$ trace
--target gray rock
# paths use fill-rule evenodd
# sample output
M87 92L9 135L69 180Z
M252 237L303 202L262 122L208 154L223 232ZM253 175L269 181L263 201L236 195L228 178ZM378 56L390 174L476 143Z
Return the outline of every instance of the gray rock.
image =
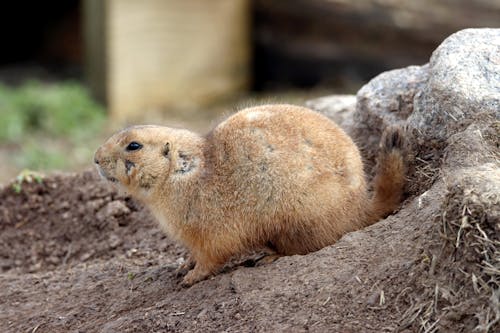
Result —
M365 158L369 163L373 162L381 134L386 127L392 125L401 125L407 127L416 145L431 147L442 152L448 137L462 131L474 121L481 118L500 119L500 29L466 29L451 35L434 51L429 63L423 66L412 66L383 73L373 79L358 91L356 108L351 126L348 130L360 147ZM324 98L322 103L313 103L313 108L329 116L329 109L337 106L326 103L328 99ZM332 104L337 103L337 99L332 99ZM335 120L335 116L330 117Z
M428 66L411 66L403 69L399 69L383 73L372 80L366 85L360 89L357 95L357 101L356 110L353 117L353 127L351 133L360 147L365 157L369 161L373 161L377 149L381 134L385 128L391 125L405 125L408 117L413 113L413 103L415 95L424 88L428 78Z
M306 106L310 108L323 114L336 122L340 126L344 128L349 130L353 126L352 119L353 115L356 108L356 102L357 100L355 95L333 95L329 96L323 97L312 100L306 102Z
M424 88L419 91L414 100L414 111L408 119L409 125L413 128L418 130L425 140L433 139L442 140L458 131L465 120L471 120L482 114L490 114L500 119L500 29L466 29L449 36L434 52L429 62L429 79Z

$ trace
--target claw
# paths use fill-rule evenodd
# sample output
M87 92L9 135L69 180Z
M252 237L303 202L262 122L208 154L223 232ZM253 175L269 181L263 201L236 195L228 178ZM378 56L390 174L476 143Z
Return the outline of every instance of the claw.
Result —
M175 276L179 278L180 277L187 275L188 272L194 268L196 263L195 260L193 260L191 256L189 256L187 261L183 262L175 271Z

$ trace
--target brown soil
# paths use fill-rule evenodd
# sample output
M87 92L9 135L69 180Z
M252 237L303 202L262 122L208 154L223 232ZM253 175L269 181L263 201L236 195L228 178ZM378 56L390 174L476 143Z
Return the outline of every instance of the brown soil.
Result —
M183 248L174 244L160 231L148 212L133 200L115 191L90 171L78 174L49 176L41 182L23 183L19 194L9 184L0 190L0 327L3 332L255 332L267 331L288 332L408 332L419 331L470 332L476 327L482 332L499 330L495 309L498 304L498 282L495 270L484 271L484 253L498 257L499 233L496 211L479 199L464 201L467 184L460 188L441 179L415 192L424 194L410 196L396 214L365 229L346 235L334 245L309 255L284 257L272 263L254 267L234 264L215 277L185 290L179 286L180 279L174 271L186 254ZM468 212L470 225L476 223L489 240L486 247L469 250L465 242L478 243L474 230L461 225L462 212ZM456 234L464 235L457 243ZM469 174L463 179L476 179Z

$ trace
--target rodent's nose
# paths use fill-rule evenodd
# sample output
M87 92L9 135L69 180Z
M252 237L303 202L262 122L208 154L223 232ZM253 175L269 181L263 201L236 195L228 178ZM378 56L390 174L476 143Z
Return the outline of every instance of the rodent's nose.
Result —
M94 156L94 163L98 165L100 164L100 160L99 155L100 155L101 147L99 147L95 153Z

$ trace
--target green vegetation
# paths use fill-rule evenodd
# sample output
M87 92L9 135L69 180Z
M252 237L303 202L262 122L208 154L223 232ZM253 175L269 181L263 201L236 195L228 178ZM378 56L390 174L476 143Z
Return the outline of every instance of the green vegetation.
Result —
M105 118L104 109L91 98L83 85L76 82L68 82L53 84L49 84L36 81L30 81L18 87L10 87L0 83L0 147L8 150L13 162L17 168L42 169L64 168L77 165L90 159L104 124Z
M17 176L13 184L12 185L13 190L17 193L20 193L22 190L22 184L25 182L30 183L35 181L39 184L43 182L43 175L39 173L26 169L25 169Z

